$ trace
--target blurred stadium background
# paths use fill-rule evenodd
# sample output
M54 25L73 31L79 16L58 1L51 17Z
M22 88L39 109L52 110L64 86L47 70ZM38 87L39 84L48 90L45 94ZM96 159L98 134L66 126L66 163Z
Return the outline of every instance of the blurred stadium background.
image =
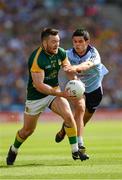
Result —
M7 115L9 118L9 120L13 120L17 119L19 115L23 112L26 93L27 69L27 61L30 54L35 47L39 46L40 42L40 30L44 27L52 27L60 29L61 42L61 46L65 48L71 48L71 37L72 31L79 27L83 26L87 28L91 35L91 44L97 47L102 57L102 61L106 66L109 70L109 74L105 78L103 82L104 96L101 104L100 109L105 109L113 112L114 110L121 113L122 103L122 80L121 76L122 72L122 19L121 21L122 13L122 0L68 0L70 1L62 0L11 0L1 0L0 3L0 69L0 108L1 116L0 120L4 121L3 116ZM13 116L9 114L10 113L14 113ZM113 114L110 115L113 117Z

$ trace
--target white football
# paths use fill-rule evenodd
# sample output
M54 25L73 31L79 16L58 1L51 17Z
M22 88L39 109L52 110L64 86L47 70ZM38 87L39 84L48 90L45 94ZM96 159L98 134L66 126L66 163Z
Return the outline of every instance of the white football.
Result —
M70 91L71 96L74 96L78 98L81 98L85 91L85 86L83 82L79 80L72 80L68 81L68 82L65 87L65 91L66 89L69 93Z

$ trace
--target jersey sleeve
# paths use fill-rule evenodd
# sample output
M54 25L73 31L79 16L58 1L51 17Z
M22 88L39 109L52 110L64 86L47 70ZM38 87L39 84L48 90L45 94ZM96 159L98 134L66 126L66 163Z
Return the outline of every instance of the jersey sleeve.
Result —
M64 54L63 55L62 66L69 65L70 65L70 61L68 55L67 56L67 51L64 50L63 52Z
M63 62L68 59L67 58L66 52L63 48L59 48L60 58L61 56L61 62Z
M34 57L33 58L32 66L31 67L30 71L33 72L39 73L39 72L43 71L43 70L38 63L38 61L39 55L42 49L41 46L37 51Z
M94 65L97 65L101 63L101 58L99 54L99 53L96 48L92 48L91 52L91 56L89 60L90 61L94 63Z

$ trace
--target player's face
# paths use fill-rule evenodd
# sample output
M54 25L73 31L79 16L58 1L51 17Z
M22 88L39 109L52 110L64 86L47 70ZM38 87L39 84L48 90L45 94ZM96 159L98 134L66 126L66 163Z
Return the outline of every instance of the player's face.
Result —
M89 40L85 41L83 37L81 36L75 36L72 38L73 46L75 50L79 55L83 55L85 53L89 43Z
M57 54L58 53L59 43L60 45L60 40L59 35L53 36L55 35L50 35L46 41L45 46L45 50L50 54Z

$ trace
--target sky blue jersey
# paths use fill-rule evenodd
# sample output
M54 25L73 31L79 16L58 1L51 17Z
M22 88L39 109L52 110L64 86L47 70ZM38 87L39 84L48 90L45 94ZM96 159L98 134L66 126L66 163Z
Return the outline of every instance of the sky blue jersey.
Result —
M101 59L99 54L96 48L92 46L89 45L86 52L83 56L80 56L75 52L74 48L68 49L67 51L67 55L72 66L73 65L78 65L84 62L91 61L94 63L94 66L88 70L87 70L83 72L82 71L77 73L78 78L85 84L86 93L89 93L95 90L101 86L102 86L102 82L104 75L106 75L108 72L107 68L101 63ZM64 71L62 69L59 73L59 85L60 85L62 90L64 90L64 88L68 80Z

